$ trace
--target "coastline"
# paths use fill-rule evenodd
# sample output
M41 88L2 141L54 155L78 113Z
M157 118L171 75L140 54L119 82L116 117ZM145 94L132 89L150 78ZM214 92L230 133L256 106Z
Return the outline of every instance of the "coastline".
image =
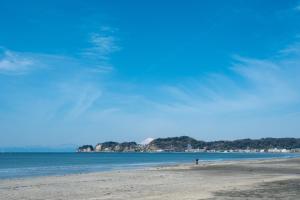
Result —
M115 152L111 153L106 152L104 153L83 153L78 155L75 153L29 153L32 158L29 162L22 162L28 157L28 153L6 153L2 155L0 153L0 158L3 162L4 166L0 166L0 180L11 179L28 178L54 176L62 176L66 175L104 172L108 172L143 169L152 167L173 166L185 164L190 165L194 163L197 158L200 164L203 163L208 163L232 161L269 160L271 159L300 157L300 154L292 153L283 153L279 154L269 153L192 153L188 152L156 153L127 153L123 152L119 153ZM20 162L10 163L12 159L22 160Z
M262 196L265 199L296 199L300 194L300 158L275 158L273 159L239 160L240 161L214 161L202 162L198 165L190 164L180 164L169 166L161 166L130 170L121 170L105 172L98 172L79 174L72 174L61 176L52 176L36 177L20 179L12 179L0 180L0 199L12 200L17 199L85 199L93 200L102 199L194 199L261 199Z

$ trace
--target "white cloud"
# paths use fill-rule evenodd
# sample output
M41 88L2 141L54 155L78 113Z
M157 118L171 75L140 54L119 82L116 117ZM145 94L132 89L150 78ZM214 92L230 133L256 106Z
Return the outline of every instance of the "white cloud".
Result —
M300 42L295 42L297 43L294 43L288 46L279 52L283 55L288 56L296 56L298 55L299 57L300 53ZM298 36L297 38L298 40L300 36Z
M38 69L60 71L71 71L75 72L77 71L97 73L106 74L111 72L115 69L110 63L103 60L98 60L83 58L77 58L69 56L64 55L50 54L34 53L28 52L18 52L5 49L2 54L0 51L0 74L7 75L24 75Z
M35 61L31 58L26 56L20 53L15 52L7 50L4 50L4 51L0 59L0 73L7 74L23 74L30 70L33 65L34 67Z
M45 101L45 107L53 107L50 113L50 118L58 118L68 120L74 120L78 118L87 113L90 108L93 108L103 93L103 88L99 85L91 80L76 75L64 80L58 81L52 84L51 88L52 88L51 94L57 97L50 102Z
M25 74L33 69L40 68L41 66L46 67L52 68L63 65L81 68L85 68L87 71L95 73L106 73L110 72L114 70L114 66L110 62L110 58L113 53L118 51L122 48L117 45L117 39L113 34L118 30L110 27L101 27L100 33L91 33L89 41L90 47L85 49L81 53L82 57L77 58L69 56L64 55L52 54L48 54L25 52L19 52L13 51L0 47L0 73L5 74L16 75Z
M102 73L105 72L110 72L114 70L114 66L110 62L112 54L122 49L121 48L118 44L117 45L118 39L114 36L117 30L116 28L108 27L101 27L99 33L94 33L90 34L89 42L90 46L90 47L83 49L81 53L82 56L87 59L92 60L97 64L97 65L89 71L94 72L98 72Z
M111 54L120 50L121 48L117 43L117 39L114 35L114 33L118 30L111 27L101 27L100 32L98 33L92 33L90 36L89 44L90 42L91 47L84 49L82 54L89 57L93 59L97 59L98 61L107 62L110 58Z
M115 37L111 36L107 36L99 34L92 34L91 39L91 43L93 46L85 51L86 56L87 55L94 56L99 59L105 59L105 60L109 58L108 56L112 53L117 51L120 50L120 47L116 45L116 41Z
M208 74L205 78L195 79L195 80L177 85L162 86L162 88L168 103L163 103L157 102L158 108L164 110L161 112L194 113L204 116L208 114L217 115L248 112L253 113L275 111L285 107L300 103L300 81L298 77L300 73L300 60L298 56L292 57L286 53L280 54L277 59L259 59L247 58L235 56L233 65L231 67L230 75L222 74ZM294 45L294 51L300 50Z

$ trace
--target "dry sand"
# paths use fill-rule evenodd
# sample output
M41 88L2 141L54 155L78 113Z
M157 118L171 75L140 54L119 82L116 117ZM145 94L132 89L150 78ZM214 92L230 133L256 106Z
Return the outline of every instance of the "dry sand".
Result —
M218 200L224 199L229 200L260 199L268 200L279 199L292 200L290 199L300 200L300 158L294 158L292 159L286 159L246 161L239 161L208 163L202 163L198 166L190 165L184 165L137 170L119 171L73 175L4 180L0 180L0 199L7 200L49 199L87 200L100 200L104 199L123 200L131 199L156 200L197 200L201 199Z

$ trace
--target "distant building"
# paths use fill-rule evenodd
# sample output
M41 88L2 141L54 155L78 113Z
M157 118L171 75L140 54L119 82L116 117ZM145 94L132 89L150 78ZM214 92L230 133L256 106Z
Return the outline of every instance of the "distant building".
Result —
M95 147L95 151L100 152L98 151L102 151L102 144L97 144Z
M289 153L292 151L290 150L285 149L271 148L273 149L268 149L268 152L273 153Z
M291 152L294 153L300 153L300 148L294 148L296 149L291 149Z
M187 151L191 151L193 149L191 144L188 144L187 147Z

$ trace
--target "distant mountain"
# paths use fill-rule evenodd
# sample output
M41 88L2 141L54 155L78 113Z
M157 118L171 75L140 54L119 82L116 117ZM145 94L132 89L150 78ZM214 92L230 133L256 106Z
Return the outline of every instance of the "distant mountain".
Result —
M113 142L106 142L97 144L94 149L100 152L104 151L113 152L144 152L159 151L182 152L188 150L197 149L201 149L207 151L214 150L218 151L231 150L265 150L278 148L279 149L296 149L300 148L300 139L294 138L273 138L251 139L245 139L230 141L222 141L224 140L210 142L200 141L190 137L186 136L177 137L159 138L153 140L149 143L144 145L133 142L125 142L121 143ZM78 149L78 151L93 151L90 145L86 145ZM89 147L89 150L83 147Z
M147 138L140 143L140 144L145 145L147 145L155 139L153 138Z
M188 145L189 145L194 148L196 148L200 147L203 142L201 141L197 141L196 139L186 136L182 136L180 137L175 137L161 138L155 139L151 142L148 144L147 149L150 150L156 150L161 149L167 151L182 151L186 150Z
M300 148L300 139L294 138L263 138L261 139L245 139L230 141L224 141L206 142L205 145L208 149L226 149L224 150L233 149L270 149L274 148L285 149L293 149Z
M131 152L142 151L142 146L138 144L135 142L125 142L121 143L113 142L103 142L105 143L100 143L95 146L95 151L99 151L114 152Z

